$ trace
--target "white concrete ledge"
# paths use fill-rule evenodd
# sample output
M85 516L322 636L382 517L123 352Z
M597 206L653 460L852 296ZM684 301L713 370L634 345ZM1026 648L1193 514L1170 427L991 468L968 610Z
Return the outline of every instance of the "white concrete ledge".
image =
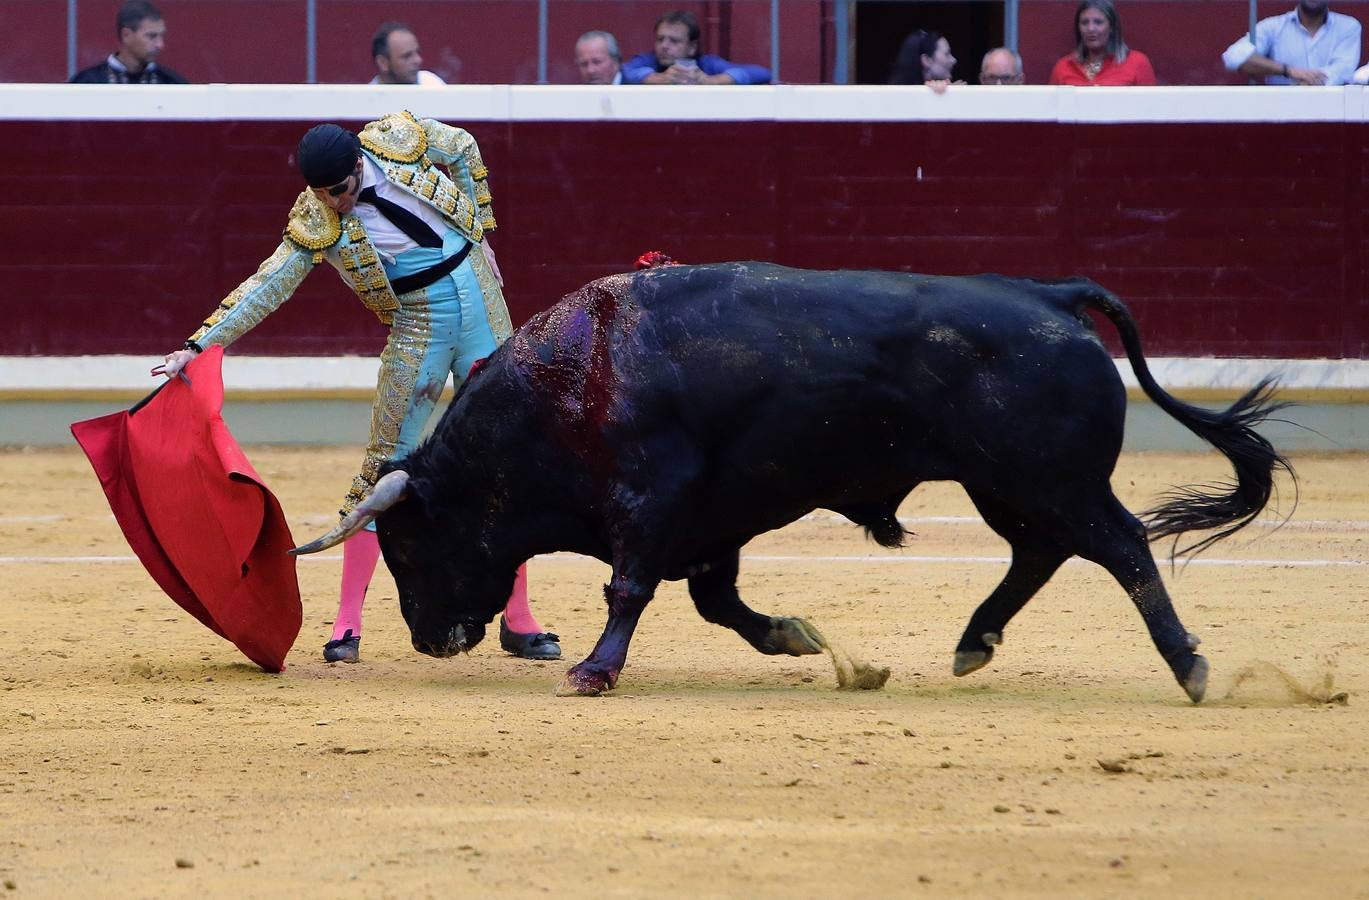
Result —
M367 120L402 107L417 114L460 123L489 121L1037 121L1076 124L1139 123L1364 122L1369 114L1362 86L1298 88L1256 86L1074 87L1038 86L997 87L953 86L939 96L923 86L838 86L834 85L700 86L460 85L421 89L362 85L236 84L120 86L106 85L0 84L0 121L107 120L152 121L278 121Z
M1156 357L1148 360L1152 373L1160 384L1170 390L1246 390L1270 375L1278 378L1280 387L1286 390L1313 391L1325 390L1346 391L1362 391L1369 388L1369 361L1344 359L1264 359ZM1114 360L1127 388L1137 388L1138 384L1129 364L1125 359Z
M154 389L162 378L150 375L150 368L161 362L158 356L109 355L70 357L0 357L0 392L14 393L97 392L101 391L122 392ZM315 392L373 390L377 381L378 357L264 357L225 355L223 367L225 387L234 391L259 392Z

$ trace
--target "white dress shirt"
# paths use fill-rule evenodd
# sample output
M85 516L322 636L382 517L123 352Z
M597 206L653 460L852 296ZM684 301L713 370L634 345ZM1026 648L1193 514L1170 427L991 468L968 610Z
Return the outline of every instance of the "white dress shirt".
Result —
M420 87L434 87L445 86L446 82L438 75L428 70L420 70L417 75L416 85ZM374 85L382 84L378 74L367 84Z
M1328 11L1326 22L1313 35L1301 24L1296 10L1257 22L1254 44L1247 32L1223 53L1223 61L1227 71L1236 71L1256 53L1289 67L1317 69L1325 73L1327 85L1341 85L1349 82L1359 61L1361 33L1361 24L1353 17ZM1267 84L1290 84L1291 80L1281 75L1272 75L1265 78Z
M374 187L378 196L395 203L418 216L441 237L452 228L436 209L389 182L378 165L367 156L363 156L362 188ZM384 262L392 264L398 254L420 246L386 218L373 204L357 203L355 213L361 221L372 243Z

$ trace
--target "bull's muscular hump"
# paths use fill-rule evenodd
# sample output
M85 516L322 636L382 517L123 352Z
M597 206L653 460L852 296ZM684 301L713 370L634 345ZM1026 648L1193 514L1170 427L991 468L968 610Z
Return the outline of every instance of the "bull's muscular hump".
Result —
M707 620L729 627L763 653L810 653L820 649L799 620L756 613L736 593L739 550L751 538L821 507L838 511L888 547L903 543L895 509L924 480L961 482L988 524L1014 548L1003 582L975 610L955 652L955 674L969 674L989 661L1011 618L1069 557L1077 555L1106 567L1132 599L1175 677L1195 702L1204 694L1208 666L1175 613L1147 545L1147 538L1208 529L1199 549L1247 524L1266 504L1282 457L1253 429L1276 408L1263 382L1226 411L1210 411L1182 403L1161 390L1148 371L1133 321L1120 300L1092 282L795 270L756 262L660 268L595 281L529 321L464 386L429 442L393 468L384 501L370 504L417 649L442 657L470 648L504 604L517 566L535 553L571 549L609 562L608 625L592 653L566 675L566 691L593 695L616 685L635 625L661 579L687 578L694 603ZM1172 496L1142 523L1118 502L1108 483L1121 446L1126 403L1124 387L1093 326L1090 310L1116 327L1141 387L1155 403L1229 458L1237 476L1230 490L1205 487Z

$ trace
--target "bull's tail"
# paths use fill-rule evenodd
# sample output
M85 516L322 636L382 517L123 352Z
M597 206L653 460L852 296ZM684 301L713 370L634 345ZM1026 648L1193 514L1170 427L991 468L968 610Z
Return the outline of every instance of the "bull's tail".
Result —
M1178 553L1198 553L1249 524L1267 504L1273 491L1275 470L1286 471L1296 488L1296 476L1290 463L1254 428L1291 404L1274 401L1275 379L1267 376L1225 410L1214 411L1180 401L1165 391L1154 379L1143 354L1134 320L1121 299L1092 283L1082 300L1108 318L1115 325L1141 388L1156 405L1227 457L1234 469L1235 480L1176 488L1165 495L1160 504L1142 514L1151 541L1198 530L1216 530Z

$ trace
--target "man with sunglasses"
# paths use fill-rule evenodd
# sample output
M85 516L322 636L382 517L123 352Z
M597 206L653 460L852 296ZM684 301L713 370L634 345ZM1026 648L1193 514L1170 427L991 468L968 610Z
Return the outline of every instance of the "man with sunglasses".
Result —
M351 511L373 487L382 464L414 450L449 374L459 387L476 361L491 354L512 332L497 266L485 235L495 227L485 167L476 141L467 131L402 111L366 125L358 136L332 123L313 127L300 141L296 163L309 188L295 200L281 244L256 272L225 298L182 348L165 356L165 374L172 378L207 345L229 345L286 301L316 264L328 260L360 298L391 330L381 360L369 441L363 464L343 502L342 515ZM362 603L380 554L374 531L365 531L344 543L341 598L332 638L324 647L325 660L355 662L359 657ZM559 659L559 637L543 631L528 609L525 570L520 568L512 596L501 620L501 645L509 652L531 659Z

